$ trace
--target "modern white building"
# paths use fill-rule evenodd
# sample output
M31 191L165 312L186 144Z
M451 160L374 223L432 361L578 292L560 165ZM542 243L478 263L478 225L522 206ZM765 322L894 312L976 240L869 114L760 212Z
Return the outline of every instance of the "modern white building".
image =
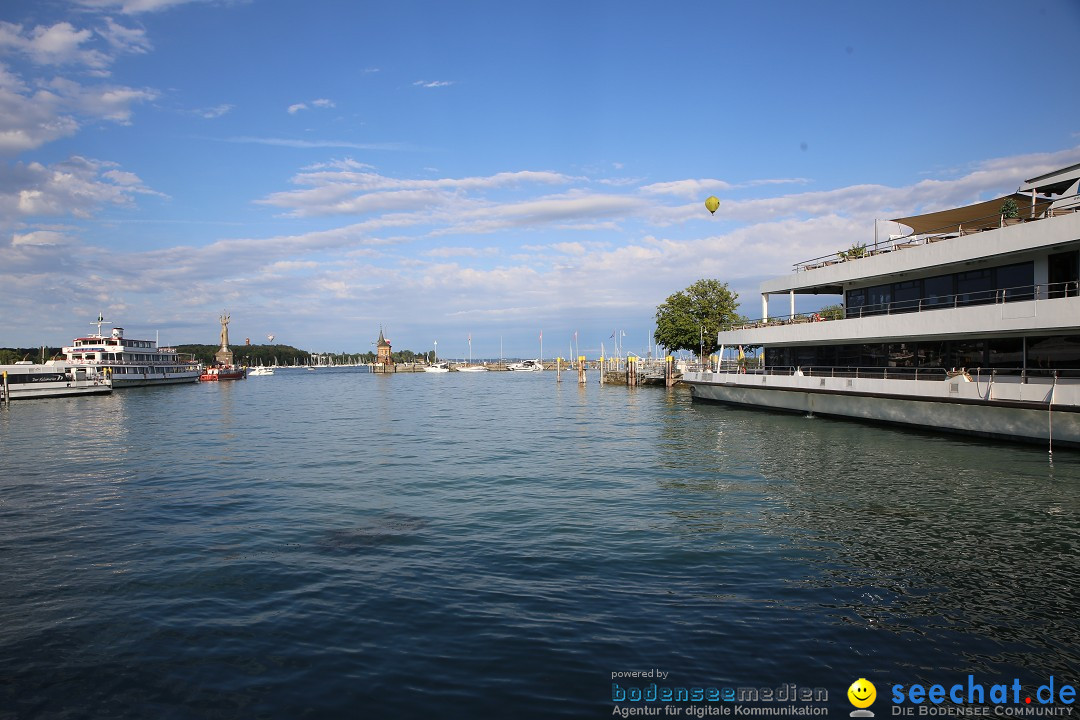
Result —
M970 206L893 221L910 229L848 252L796 264L793 273L762 283L762 319L720 331L719 345L763 348L759 365L684 375L696 399L902 424L1002 438L1080 446L1080 164L1024 182L1014 194ZM794 313L796 294L843 296L844 319L823 320ZM770 297L787 296L788 314L769 318ZM1005 217L1001 209L1015 203L1018 218Z

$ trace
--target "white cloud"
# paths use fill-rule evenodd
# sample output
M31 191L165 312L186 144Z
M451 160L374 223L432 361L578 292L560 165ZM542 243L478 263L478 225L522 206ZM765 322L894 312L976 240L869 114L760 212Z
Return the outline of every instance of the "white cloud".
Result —
M116 10L125 14L135 14L161 11L176 6L196 2L206 2L206 0L74 0L77 4L87 8L107 10Z
M152 47L143 29L122 26L110 18L105 18L105 25L96 31L88 28L77 28L69 22L60 22L50 26L36 26L28 30L21 25L7 22L0 22L0 54L19 54L38 66L55 66L74 65L103 73L112 63L118 53L145 53ZM111 53L92 47L99 38L103 40Z
M413 83L413 85L425 88L433 88L446 87L454 84L454 81L432 81L418 80Z
M193 111L195 114L205 119L214 119L226 115L234 109L234 105L230 104L223 104L212 107Z
M454 247L449 246L445 247L434 248L425 252L424 255L430 257L442 258L461 257L470 257L474 258L495 256L499 253L499 249L496 247L477 248L473 247Z
M116 169L116 164L74 156L63 162L48 166L38 163L18 164L4 172L3 182L0 186L0 225L10 225L19 219L72 216L83 218L89 217L101 207L130 205L138 194L159 194L144 185L135 174Z
M22 234L14 233L12 240L13 246L28 245L62 245L70 242L70 237L61 232L50 230L40 230Z
M685 180L656 183L640 187L641 192L648 194L673 195L689 198L704 197L710 194L727 190L732 187L730 183L721 180L711 179L700 179L696 180Z
M120 25L111 18L106 18L106 27L97 31L116 52L122 52L138 54L149 52L152 47L144 29L138 28L131 28Z
M12 154L34 149L53 141L76 134L85 120L103 119L123 124L129 123L135 105L156 99L156 91L115 85L85 84L60 76L45 80L27 80L0 63L0 152ZM26 54L59 62L66 58L94 68L104 67L107 63L95 56L80 55L81 39L86 33L74 33L69 25L62 23L31 37L21 36L19 26L0 22L0 52L9 51L14 47Z
M312 107L321 108L333 108L337 105L330 99L321 98L310 101L310 106L304 102L295 103L287 108L287 112L290 114L296 114L299 112L308 110Z
M293 178L293 184L313 186L309 189L274 193L258 202L290 210L290 215L297 217L342 214L358 214L411 208L429 212L435 208L453 205L458 213L467 212L471 205L467 193L492 190L498 188L518 188L533 185L570 184L576 179L557 173L537 171L506 172L480 177L429 179L400 179L387 177L371 171L368 167L348 161L314 166Z
M63 137L74 135L79 130L79 122L68 112L71 108L60 96L47 90L32 91L22 80L0 65L0 152L12 154L35 148Z

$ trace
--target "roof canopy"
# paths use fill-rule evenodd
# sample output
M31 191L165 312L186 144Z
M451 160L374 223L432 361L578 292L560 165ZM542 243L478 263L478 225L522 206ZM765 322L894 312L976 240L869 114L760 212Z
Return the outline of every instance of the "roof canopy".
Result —
M996 227L1000 224L1001 206L1006 199L1012 198L1019 208L1021 218L1042 214L1052 200L1037 198L1033 209L1031 195L1018 192L972 205L921 215L895 219L892 221L911 227L915 234L928 234L955 231L961 227L973 229L984 227Z
M1022 192L1034 189L1041 194L1049 194L1058 195L1066 192L1073 187L1080 178L1080 163L1026 181L1017 189Z

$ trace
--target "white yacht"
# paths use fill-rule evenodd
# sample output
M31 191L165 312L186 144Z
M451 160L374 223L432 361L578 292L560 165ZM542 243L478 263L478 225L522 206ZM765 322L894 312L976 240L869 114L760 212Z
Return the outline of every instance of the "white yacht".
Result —
M525 360L520 362L511 364L507 366L507 369L511 371L519 371L534 372L543 370L543 366L539 360Z
M98 320L90 324L97 326L97 333L75 339L72 346L64 346L63 351L66 362L74 366L84 366L108 370L114 388L193 382L198 382L203 366L190 356L185 359L173 348L158 346L156 341L124 338L123 329L115 326L108 337L101 335L101 326L107 323L100 314Z
M724 363L715 371L689 372L682 378L697 399L803 413L845 417L1014 440L1080 447L1080 164L1025 181L1014 194L965 207L894 220L910 229L883 242L795 265L793 273L761 283L762 319L721 330L716 340L721 347L763 348L756 362ZM799 294L842 295L844 302L840 320L795 314L795 297ZM769 318L769 297L787 295L789 315Z
M484 372L488 371L488 368L482 365L468 365L460 365L453 369L458 372Z
M437 362L424 367L424 372L437 373L445 373L450 372L450 367L448 362Z
M51 361L39 364L23 361L9 365L0 365L0 401L20 399L41 398L91 394L103 394L111 392L113 387L108 373L98 368L73 365L60 361Z
M471 337L471 332L468 337L469 351L469 359L467 363L455 367L454 370L458 372L484 372L488 371L488 367L481 365L473 365L472 362Z
M270 376L274 374L274 366L265 366L261 365L252 368L248 368L248 377L266 376Z

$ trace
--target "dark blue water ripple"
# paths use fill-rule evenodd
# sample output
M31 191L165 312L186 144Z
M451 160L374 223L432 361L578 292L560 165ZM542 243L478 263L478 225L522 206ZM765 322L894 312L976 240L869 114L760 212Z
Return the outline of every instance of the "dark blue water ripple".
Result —
M106 398L27 401L0 411L0 659L0 717L553 717L610 716L611 672L655 668L669 670L674 685L826 686L834 711L844 709L847 684L862 675L890 682L949 682L970 672L988 677L1077 678L1080 463L1076 454L1060 453L1051 466L1045 451L812 418L692 405L686 392L556 384L554 374L406 375L383 377L349 371L287 371L243 382L123 391Z

